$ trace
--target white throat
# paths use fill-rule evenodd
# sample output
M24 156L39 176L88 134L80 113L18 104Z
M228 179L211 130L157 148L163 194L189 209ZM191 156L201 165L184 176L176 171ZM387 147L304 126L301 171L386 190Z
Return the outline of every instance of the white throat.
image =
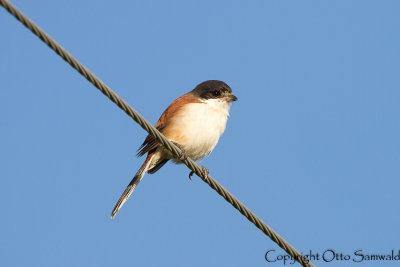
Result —
M226 101L222 99L208 99L203 101L211 107L216 111L223 113L225 116L229 116L229 112L231 104L231 103Z

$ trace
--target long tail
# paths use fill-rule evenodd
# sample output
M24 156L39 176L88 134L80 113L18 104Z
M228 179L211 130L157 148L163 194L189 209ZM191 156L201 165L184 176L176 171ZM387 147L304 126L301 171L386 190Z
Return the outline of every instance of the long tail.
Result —
M139 183L147 171L151 162L153 155L149 155L146 159L146 160L138 171L125 190L116 204L111 214L111 219L113 219L120 209L130 196L135 188Z

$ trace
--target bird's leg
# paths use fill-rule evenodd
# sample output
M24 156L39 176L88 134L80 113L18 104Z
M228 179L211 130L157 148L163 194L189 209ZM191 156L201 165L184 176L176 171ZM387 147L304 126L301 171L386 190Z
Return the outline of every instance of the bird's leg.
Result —
M175 145L181 150L182 154L179 158L180 161L186 161L188 158L188 156L185 149L184 150L183 146L176 142L171 142ZM200 166L201 170L201 174L202 173L204 177L207 177L209 173L209 170L203 166ZM189 179L192 180L191 176L192 177L194 173L192 170L189 175Z
M207 178L209 173L209 170L203 166L200 166L201 170L201 172L203 175L203 176ZM194 171L191 171L189 175L189 179L192 180L191 176L194 174Z
M181 160L182 162L187 160L188 158L188 156L185 150L182 145L178 144L180 143L173 142L171 142L175 145L181 150L182 154L179 158L180 162Z

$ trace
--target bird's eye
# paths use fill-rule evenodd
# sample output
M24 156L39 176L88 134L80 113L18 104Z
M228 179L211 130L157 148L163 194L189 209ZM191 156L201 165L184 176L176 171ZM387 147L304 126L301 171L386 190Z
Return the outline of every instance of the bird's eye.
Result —
M216 96L220 96L220 92L216 90L214 92L213 90L213 95Z

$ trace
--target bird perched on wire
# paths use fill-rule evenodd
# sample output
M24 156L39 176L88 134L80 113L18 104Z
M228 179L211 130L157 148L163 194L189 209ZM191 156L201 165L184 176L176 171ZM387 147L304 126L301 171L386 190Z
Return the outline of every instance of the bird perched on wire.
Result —
M215 147L220 137L225 129L231 103L237 100L237 97L233 95L231 88L224 82L216 80L209 80L199 84L191 91L174 100L166 110L162 114L155 126L167 139L171 141L180 148L183 154L182 158L173 158L173 155L168 150L158 143L154 137L148 135L138 151L138 156L142 156L148 153L146 159L121 196L114 208L111 214L111 218L113 218L132 193L135 188L146 173L153 174L171 159L176 163L181 163L188 157L196 161L201 159L209 155ZM208 176L208 170L202 167L203 173Z

